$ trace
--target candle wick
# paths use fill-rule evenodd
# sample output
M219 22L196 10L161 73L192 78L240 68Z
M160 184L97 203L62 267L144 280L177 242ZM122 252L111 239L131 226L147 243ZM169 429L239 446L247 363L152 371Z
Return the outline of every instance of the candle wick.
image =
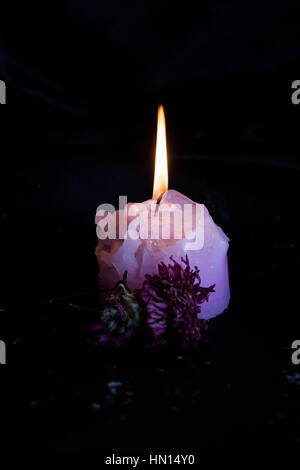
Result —
M159 209L159 206L162 199L166 191L163 191L158 197L156 202L155 215L156 215Z

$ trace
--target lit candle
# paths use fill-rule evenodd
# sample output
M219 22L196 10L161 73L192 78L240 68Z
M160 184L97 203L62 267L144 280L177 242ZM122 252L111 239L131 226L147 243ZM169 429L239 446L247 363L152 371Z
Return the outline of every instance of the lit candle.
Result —
M221 313L227 308L230 297L227 255L229 240L220 227L215 224L207 209L204 205L196 203L175 190L168 190L168 176L165 119L163 107L159 106L158 115L156 153L153 198L139 204L128 203L124 208L113 213L108 213L109 208L104 205L99 206L96 217L98 240L96 255L99 266L99 282L101 290L111 289L123 276L124 272L128 271L127 282L132 289L141 288L146 274L153 274L157 272L158 264L162 262L170 264L170 257L180 263L183 257L188 256L191 267L197 266L200 270L201 285L206 286L215 285L215 291L210 294L208 302L201 305L201 318L208 319L216 316Z

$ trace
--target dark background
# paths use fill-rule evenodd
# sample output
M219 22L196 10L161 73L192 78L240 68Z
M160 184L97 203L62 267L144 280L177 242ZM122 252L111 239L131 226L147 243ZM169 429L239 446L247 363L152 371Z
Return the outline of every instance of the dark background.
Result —
M299 204L299 172L298 143L300 108L291 103L291 83L299 77L299 4L291 2L225 1L186 2L178 6L167 2L67 1L10 3L1 10L0 78L7 83L7 106L1 106L0 191L0 338L7 342L7 366L1 367L1 418L7 412L2 448L21 449L136 449L165 448L214 449L244 447L298 447L300 442L299 383L300 366L291 364L291 342L300 338L298 298L300 256L298 210ZM87 328L93 319L89 313L72 309L67 302L95 306L97 295L97 266L94 254L96 240L94 217L97 206L104 201L117 204L118 194L127 194L130 201L143 201L152 195L157 104L166 106L170 186L207 206L214 219L231 238L229 260L232 297L229 310L209 323L208 343L187 351L164 349L150 351L137 344L118 353L89 346Z

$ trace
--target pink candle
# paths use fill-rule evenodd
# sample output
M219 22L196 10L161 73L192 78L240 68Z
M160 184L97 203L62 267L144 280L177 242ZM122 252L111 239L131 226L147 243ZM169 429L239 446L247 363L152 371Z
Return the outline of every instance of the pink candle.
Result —
M191 267L197 266L200 270L201 283L205 288L215 283L215 292L210 294L208 302L201 305L201 318L208 319L216 316L224 311L228 306L230 295L227 256L229 240L220 227L216 225L205 206L194 202L185 196L174 190L167 190L167 159L164 108L159 107L158 118L156 160L153 198L140 204L128 204L121 210L109 215L105 207L99 206L96 217L98 240L96 255L99 265L99 283L101 289L110 289L123 277L124 271L128 271L127 283L132 289L141 288L146 273L154 275L160 262L170 263L170 257L181 263L181 257L188 255ZM157 200L161 201L158 206Z

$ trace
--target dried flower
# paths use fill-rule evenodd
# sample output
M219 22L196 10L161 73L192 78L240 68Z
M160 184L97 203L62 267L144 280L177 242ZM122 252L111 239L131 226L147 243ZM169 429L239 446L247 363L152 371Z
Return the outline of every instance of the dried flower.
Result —
M141 305L135 293L130 290L126 284L126 280L127 272L125 272L122 281L118 282L114 289L105 299L105 306L102 312L100 322L92 327L91 332L96 335L95 344L101 344L112 343L116 348L120 347L124 340L132 336L136 331L140 323L141 315Z
M144 283L139 295L145 304L146 316L146 326L150 330L152 337L153 345L164 344L170 341L174 342L182 347L186 347L197 344L202 337L202 332L207 329L206 321L199 318L202 303L208 300L210 292L214 292L215 285L208 287L201 287L200 270L196 267L193 269L190 268L188 257L182 259L182 264L180 264L171 257L173 264L160 263L158 267L158 274L152 275L146 275Z
M117 349L128 338L134 335L139 331L145 333L153 346L172 342L182 347L194 346L202 339L202 334L207 328L206 321L200 318L201 304L209 298L210 293L214 291L215 284L209 287L201 287L200 270L196 267L191 269L187 255L180 264L171 257L172 264L167 265L162 262L158 265L158 274L146 275L142 288L133 292L126 285L126 271L122 281L118 282L116 286L106 298L100 321L90 330L96 337L96 344L112 343Z

